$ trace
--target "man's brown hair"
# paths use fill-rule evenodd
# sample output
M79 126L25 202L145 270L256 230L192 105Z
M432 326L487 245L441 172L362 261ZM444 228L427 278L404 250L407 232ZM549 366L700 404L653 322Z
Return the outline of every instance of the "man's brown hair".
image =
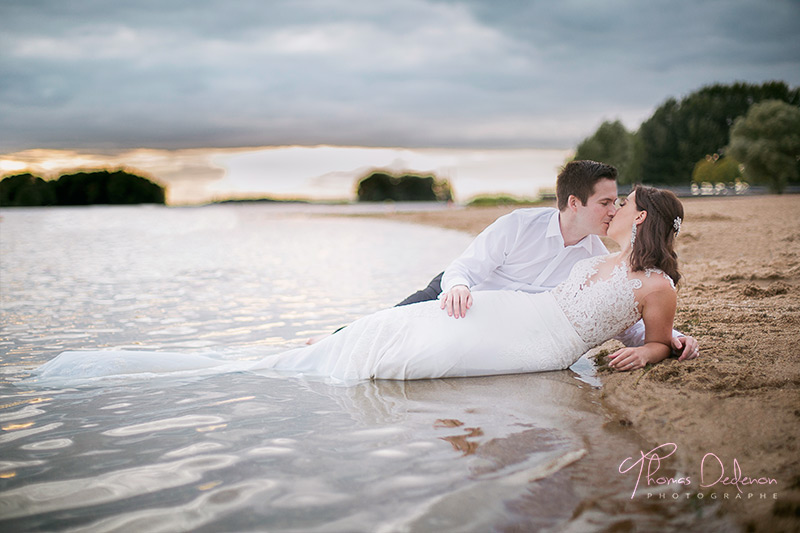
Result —
M604 179L616 180L618 173L616 168L610 165L589 160L578 160L567 163L557 177L556 192L558 209L562 211L566 208L569 196L574 194L584 206L594 191L595 185L599 180Z

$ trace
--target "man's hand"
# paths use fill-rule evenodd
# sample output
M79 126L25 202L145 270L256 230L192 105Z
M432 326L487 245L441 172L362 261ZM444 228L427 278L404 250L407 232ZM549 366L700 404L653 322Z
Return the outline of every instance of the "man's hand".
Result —
M679 361L681 361L693 359L699 356L699 344L697 340L690 336L677 336L672 338L672 348L674 354L680 354Z
M441 308L447 311L448 316L453 316L454 318L465 317L468 309L472 306L473 300L472 295L468 287L464 285L457 285L444 294L441 303Z

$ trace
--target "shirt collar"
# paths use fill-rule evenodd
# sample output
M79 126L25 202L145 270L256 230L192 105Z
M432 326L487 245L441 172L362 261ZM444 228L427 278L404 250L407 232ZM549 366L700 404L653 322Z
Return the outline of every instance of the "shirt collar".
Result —
M560 226L559 222L560 216L560 212L557 210L555 210L550 219L547 227L546 234L546 238L558 238L563 246L564 242L560 230Z
M561 247L566 247L560 229L559 218L560 220L560 213L557 209L549 221L546 234L547 238L557 238ZM600 242L598 236L594 235L587 235L577 243L570 247L576 247L584 248L587 252L592 253L596 242Z

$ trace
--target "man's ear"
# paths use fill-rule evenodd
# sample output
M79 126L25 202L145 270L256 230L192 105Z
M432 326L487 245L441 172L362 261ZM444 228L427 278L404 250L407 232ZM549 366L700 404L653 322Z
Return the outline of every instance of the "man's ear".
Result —
M574 211L582 204L580 200L577 196L573 195L569 195L567 202L567 207Z

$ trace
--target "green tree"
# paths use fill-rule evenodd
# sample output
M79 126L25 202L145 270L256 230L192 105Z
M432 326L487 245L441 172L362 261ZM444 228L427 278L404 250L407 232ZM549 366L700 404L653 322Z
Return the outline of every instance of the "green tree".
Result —
M46 181L30 174L24 174L8 177L0 181L0 206L88 205L97 204L139 204L146 203L165 204L165 188L143 177L120 170L111 172L104 170L63 175L54 181Z
M685 184L689 182L696 163L707 154L722 154L729 143L730 128L738 117L745 115L753 104L772 99L783 101L796 106L800 104L800 88L789 88L784 82L772 81L760 85L741 83L726 85L718 84L704 87L688 95L680 101L671 98L658 107L651 117L642 124L637 134L642 146L641 172L645 180L652 183L673 184Z
M715 164L714 156L708 155L696 163L693 170L692 177L692 181L699 184L705 182L711 183L713 180L713 172Z
M585 139L578 145L574 160L592 160L610 164L616 167L618 171L618 182L623 183L633 183L638 177L634 169L636 161L636 142L634 134L628 131L619 120L612 122L606 121L602 123L593 135Z
M711 180L715 183L722 183L729 184L734 182L738 179L742 179L741 165L735 158L730 155L717 159L712 170Z
M27 173L7 177L0 182L0 206L33 206L54 205L56 202L56 195L51 183L46 181L39 177Z
M369 201L373 202L390 200L395 201L448 201L452 199L452 192L448 180L438 180L432 175L422 176L411 174L398 176L382 171L375 171L359 181L357 191L358 201Z
M114 171L100 170L102 171L81 172L61 176L54 184L59 205L127 204L141 204L148 203L165 204L165 191L163 187L143 177L120 170Z
M752 106L746 115L736 120L731 131L731 141L727 152L744 163L745 175L754 182L767 184L773 192L782 193L787 183L798 180L798 161L800 161L800 108L781 101L766 101Z
M707 155L695 164L692 176L692 181L699 184L703 182L714 183L722 183L729 184L734 182L742 177L739 162L732 157L721 157L717 154Z
M679 103L671 97L655 111L651 118L642 124L637 134L642 146L641 173L648 182L668 184L678 182L674 177L680 175L678 130L674 127L675 117L679 111ZM695 157L694 161L700 159Z

